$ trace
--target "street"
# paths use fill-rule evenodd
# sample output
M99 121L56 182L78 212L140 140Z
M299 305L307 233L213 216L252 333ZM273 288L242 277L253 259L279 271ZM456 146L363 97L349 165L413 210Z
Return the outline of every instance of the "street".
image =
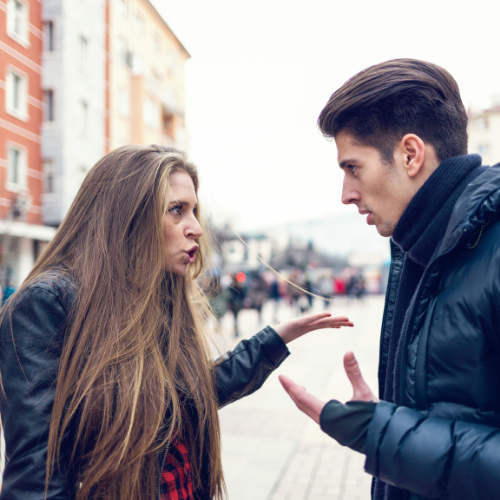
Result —
M384 302L383 296L369 296L358 302L339 301L327 309L334 315L347 315L356 325L352 328L312 332L288 345L292 354L258 392L221 410L221 420L223 451L223 462L230 500L369 500L371 477L363 471L364 456L339 445L320 430L316 424L298 410L280 385L277 376L284 373L324 400L337 399L344 401L350 399L352 392L343 368L342 359L345 352L351 350L356 354L365 378L376 394L377 387L378 343ZM259 330L257 311L245 310L240 313L241 338L249 337ZM226 349L234 346L237 340L231 337L233 317L229 314L222 319L221 327ZM263 312L263 326L272 322L273 303L267 303ZM293 317L289 305L281 304L278 314L279 320ZM322 301L316 300L312 312L322 311Z

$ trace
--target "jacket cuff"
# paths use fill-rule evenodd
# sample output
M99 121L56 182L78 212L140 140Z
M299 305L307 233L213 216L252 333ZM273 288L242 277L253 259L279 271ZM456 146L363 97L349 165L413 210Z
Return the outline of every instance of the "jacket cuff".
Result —
M320 426L323 431L343 446L346 446L360 453L365 453L365 447L367 430L371 420L377 403L361 401L349 401L345 405L336 400L332 400L324 406L320 415Z
M366 459L365 464L365 471L372 476L378 477L379 475L378 451L381 441L384 436L390 421L397 408L395 404L389 403L385 401L381 401L376 405L374 413L368 428L365 446Z
M277 367L290 355L290 352L282 339L272 327L267 326L255 335L262 344L262 350L266 357Z

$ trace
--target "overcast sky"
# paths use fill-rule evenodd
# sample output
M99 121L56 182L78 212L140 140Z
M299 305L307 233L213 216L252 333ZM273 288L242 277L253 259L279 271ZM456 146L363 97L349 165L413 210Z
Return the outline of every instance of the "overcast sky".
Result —
M323 139L316 126L317 116L333 92L352 75L366 67L392 58L407 57L427 60L445 67L458 81L465 105L477 108L489 106L490 95L500 94L500 2L496 0L420 0L406 3L400 0L295 1L273 0L245 2L236 0L152 0L192 56L186 67L187 85L187 124L190 137L190 158L199 166L204 194L216 218L229 220L238 230L248 230L290 221L311 219L356 210L340 203L342 174L336 162L336 145Z

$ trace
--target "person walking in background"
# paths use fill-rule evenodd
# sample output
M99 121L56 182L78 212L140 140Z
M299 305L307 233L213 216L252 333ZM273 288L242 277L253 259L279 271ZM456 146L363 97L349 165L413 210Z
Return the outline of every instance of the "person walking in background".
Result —
M257 310L258 314L259 325L262 324L262 309L269 297L268 285L262 276L258 271L255 271L250 274L250 280L247 298L249 302L249 307Z
M19 290L9 300L1 318L0 343L1 396L0 407L6 446L6 460L1 496L2 500L49 499L149 500L156 499L212 500L224 497L225 487L221 461L221 448L218 409L257 390L289 354L285 344L315 329L353 325L346 319L322 314L286 321L273 328L267 327L213 363L204 329L211 312L196 279L209 261L198 201L198 173L177 149L155 146L123 146L109 153L90 170L58 231Z
M237 279L239 275L232 275L231 278L232 281L230 286L228 289L228 306L232 313L234 318L234 336L237 337L240 335L238 317L240 312L244 307L245 300L247 296L246 278L245 276L245 280L241 280Z
M410 59L402 59L384 62L358 73L333 94L319 117L319 127L326 136L335 138L339 164L344 173L342 203L355 205L380 234L391 239L392 260L380 344L378 398L364 381L353 353L347 353L343 363L353 387L353 400L345 404L333 400L326 404L284 376L281 382L299 408L320 424L322 429L339 442L366 455L365 470L374 477L373 494L374 500L479 500L500 498L500 313L498 299L500 291L500 163L488 169L478 155L467 155L467 115L456 82L447 71L431 63Z
M287 294L290 298L293 314L299 314L301 309L300 301L304 294L303 288L304 286L300 278L300 271L297 269L293 269L286 284L287 286Z
M2 305L6 303L13 294L15 293L16 289L15 284L13 280L9 279L7 284L3 292L2 301Z
M281 299L278 280L276 276L272 275L271 282L269 286L269 298L274 302L273 313L273 321L276 322L278 321L278 312Z

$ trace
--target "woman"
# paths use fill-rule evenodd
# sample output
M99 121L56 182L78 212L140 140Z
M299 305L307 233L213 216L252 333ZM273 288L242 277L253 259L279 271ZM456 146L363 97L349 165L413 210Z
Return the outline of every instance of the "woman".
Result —
M207 242L200 225L200 211L197 199L198 179L196 170L179 151L159 146L126 146L109 153L91 169L56 235L28 277L9 302L2 318L0 362L3 390L1 414L5 432L7 458L1 500L40 499L82 499L131 500L159 498L222 499L225 490L221 461L218 408L258 389L273 369L288 355L284 344L313 329L349 325L347 318L329 318L325 314L289 321L274 329L268 327L214 364L202 328L210 312L195 280L206 261Z

